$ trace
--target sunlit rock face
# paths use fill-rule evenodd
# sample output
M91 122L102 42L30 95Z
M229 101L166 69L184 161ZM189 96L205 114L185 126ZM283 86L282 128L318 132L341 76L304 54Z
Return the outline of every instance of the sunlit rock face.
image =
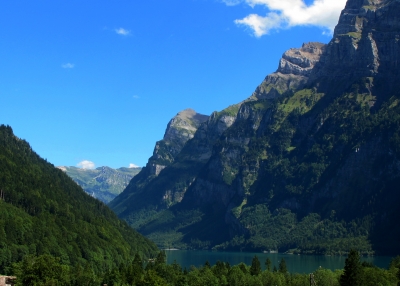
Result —
M300 48L293 48L285 52L280 60L277 71L267 76L260 86L259 85L251 97L254 99L272 99L290 90L294 90L304 85L307 81L315 65L319 60L325 48L325 44L314 42L306 43Z
M188 140L192 139L199 126L208 119L208 116L200 114L192 109L185 109L177 114L176 116L171 119L167 126L163 140L157 142L152 156L147 163L149 175L158 175L167 166L173 162L175 157L182 149Z
M311 81L320 80L321 78L342 79L348 80L352 78L369 77L373 77L378 75L390 78L399 74L400 54L400 6L398 1L380 0L349 0L345 8L342 12L338 24L335 29L333 38L327 46L319 62L316 66L311 75Z

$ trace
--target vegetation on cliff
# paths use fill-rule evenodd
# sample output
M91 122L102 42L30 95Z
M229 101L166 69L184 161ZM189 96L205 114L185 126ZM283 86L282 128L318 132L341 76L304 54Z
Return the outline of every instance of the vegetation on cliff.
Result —
M277 72L267 78L256 90L254 94L229 112L230 117L219 118L215 112L206 123L202 124L176 157L173 165L167 167L156 177L149 178L152 182L153 201L163 201L163 197L175 188L184 189L175 204L159 208L152 206L151 212L141 212L129 207L132 202L128 194L137 186L133 185L120 196L119 204L126 208L117 214L162 247L207 248L245 250L261 250L276 249L280 251L328 254L340 254L354 248L364 253L400 254L400 231L397 224L400 211L397 205L400 200L398 189L400 178L400 73L397 65L400 60L399 24L400 6L398 1L366 1L375 8L365 10L364 1L349 0L336 28L331 42L326 45L312 43L303 45L302 49L292 49L284 54ZM173 167L179 165L190 171L190 176ZM168 185L159 184L169 177ZM301 77L292 85L292 77ZM146 209L146 201L142 200L142 209Z

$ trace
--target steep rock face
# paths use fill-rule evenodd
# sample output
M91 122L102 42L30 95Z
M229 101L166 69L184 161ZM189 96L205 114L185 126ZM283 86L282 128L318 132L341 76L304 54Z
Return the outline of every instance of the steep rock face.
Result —
M374 77L378 76L385 77L390 74L389 78L399 74L400 46L400 37L399 33L400 25L400 9L397 1L359 0L350 0L342 12L332 40L326 47L324 53L311 76L311 81L317 81L332 80L339 81L344 80L349 83L354 79L365 77Z
M147 167L148 175L157 175L167 166L173 162L176 155L180 152L187 141L191 139L199 126L208 119L208 116L197 113L192 109L187 109L178 113L168 124L163 140L157 142L152 156L149 160Z
M180 202L183 198L186 191L193 182L199 170L210 158L213 144L226 129L232 125L236 117L238 106L232 106L221 112L214 112L210 117L198 114L191 110L181 112L169 122L163 141L158 141L153 155L142 172L132 180L123 193L113 200L110 204L111 208L135 227L137 227L152 216L162 210Z
M294 90L299 88L307 82L312 70L319 59L325 48L325 45L321 43L312 42L304 44L299 50L294 48L289 50L284 53L280 61L278 69L275 73L268 75L265 79L252 95L253 98L260 99L269 99L274 98L284 93L289 90Z

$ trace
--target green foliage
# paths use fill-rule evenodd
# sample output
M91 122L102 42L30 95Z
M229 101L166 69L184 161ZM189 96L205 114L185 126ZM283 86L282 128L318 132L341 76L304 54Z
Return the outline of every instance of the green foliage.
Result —
M0 273L10 274L12 263L21 261L28 255L51 255L58 258L63 265L71 266L84 265L88 262L92 263L92 268L95 273L106 272L123 262L131 260L136 252L146 256L152 255L157 249L155 245L132 229L124 222L118 219L114 213L103 203L89 196L70 178L63 172L39 157L26 142L15 137L10 126L0 126L0 188L1 192L0 207Z
M271 271L271 267L272 263L270 259L271 258L267 258L265 262L265 267L267 271Z
M283 274L286 274L288 271L285 259L282 258L282 259L279 264L278 269L279 272Z
M236 285L263 286L279 285L284 286L310 286L310 275L286 272L282 260L279 267L279 271L272 272L268 270L260 271L258 257L254 257L252 266L248 267L242 263L231 267L226 263L218 261L214 266L207 263L201 268L191 267L189 271L184 270L175 262L169 265L165 263L151 261L145 262L146 266L144 269L142 258L136 254L133 262L121 265L104 274L96 274L89 262L83 266L70 267L61 263L60 259L48 255L36 256L27 256L20 262L13 265L17 276L17 285L44 285L48 286L63 285L102 285L106 284L110 286L125 285L135 285L190 286L194 285L205 286L213 285L220 286ZM313 273L313 278L317 285L335 286L344 285L363 285L370 286L374 285L391 286L399 282L391 269L387 270L378 268L372 265L362 266L357 258L357 252L351 252L346 267L355 262L358 268L357 279L350 282L346 280L348 284L341 284L342 278L349 273L346 269L333 271L320 268ZM158 255L163 256L162 251Z
M351 250L349 254L348 258L346 258L345 264L344 271L340 278L340 285L343 286L354 286L363 285L361 280L362 272L360 259L359 254L356 250Z
M27 254L21 262L14 265L14 273L17 278L17 285L70 285L69 282L70 281L69 272L70 270L68 266L60 264L60 259L55 258L50 255L44 255L37 257L35 257Z
M240 104L234 104L236 105L232 105L222 111L217 113L217 118L219 118L225 115L225 116L229 116L236 117L237 114L239 110L240 106Z
M257 256L254 256L250 269L250 274L253 275L259 275L261 272L261 264Z

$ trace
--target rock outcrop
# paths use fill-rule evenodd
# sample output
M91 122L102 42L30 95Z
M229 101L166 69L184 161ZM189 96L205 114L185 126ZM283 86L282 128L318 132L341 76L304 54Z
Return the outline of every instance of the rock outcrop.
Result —
M217 120L215 116L208 116L200 114L191 109L187 109L178 113L168 124L163 139L157 142L154 151L147 164L137 176L131 181L122 194L113 200L110 205L116 213L122 216L132 218L131 221L135 221L134 227L141 224L143 218L147 220L146 217L159 211L169 207L182 200L184 194L193 181L193 178L198 170L199 166L207 160L211 154L208 149L192 154L190 158L186 158L184 163L175 157L182 156L183 150L187 142L192 139L196 142L201 142L202 147L208 144L202 139L199 140L194 138L196 134L202 138L204 132L207 133L210 122L217 122L220 129L224 124L222 117ZM188 170L186 170L188 166L192 167ZM176 160L178 163L174 164Z
M293 48L285 52L280 60L278 70L274 73L267 76L260 86L256 89L251 98L260 99L271 99L283 94L288 91L300 88L307 82L312 70L319 59L325 48L325 44L314 42L306 43L299 49Z
M400 25L400 9L398 1L378 0L349 0L341 14L338 24L335 29L333 38L326 47L323 55L310 76L310 82L337 81L343 81L350 82L354 79L370 77L384 77L386 81L399 74L400 48L400 37L399 33ZM326 87L330 88L331 84Z
M175 117L171 119L167 126L163 140L157 142L152 156L147 165L148 176L154 175L158 176L162 170L173 162L175 157L179 154L186 142L192 138L200 125L208 119L208 116L200 114L191 109L187 109L178 113Z

